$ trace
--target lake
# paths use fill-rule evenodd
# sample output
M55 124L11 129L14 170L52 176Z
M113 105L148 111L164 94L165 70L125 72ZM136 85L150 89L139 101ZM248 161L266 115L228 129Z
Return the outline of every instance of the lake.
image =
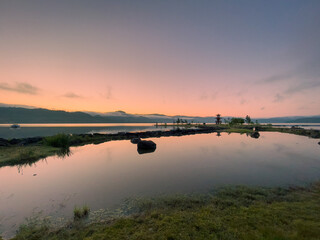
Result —
M137 151L137 146L127 140L106 142L98 145L89 145L71 148L72 155L64 158L60 158L56 156L41 160L30 166L12 167L0 167L0 232L5 236L12 236L24 219L37 213L59 217L72 218L74 205L80 206L87 204L94 211L105 208L114 208L121 203L125 198L143 196L156 196L160 194L167 194L205 192L219 186L230 184L235 185L240 184L266 186L284 186L309 183L320 179L320 151L319 140L289 134L261 132L260 139L254 139L247 135L221 133L219 137L216 133L174 137L151 138L157 145L156 152L140 155Z
M149 131L158 130L172 129L172 127L166 127L166 128L158 126L158 127L153 123L108 123L106 124L20 124L21 128L15 129L10 128L11 124L0 124L0 138L10 139L17 138L22 138L42 136L50 136L55 135L60 133L73 134L98 133L104 134L108 133L127 132ZM288 127L297 126L307 129L316 129L320 130L320 123L301 123L297 124L283 123L273 123L274 126L284 127Z
M320 130L320 123L272 123L273 126L283 127L287 127L291 128L292 126L299 127L306 129L309 129Z
M109 133L127 132L148 131L166 129L171 129L170 127L166 128L162 127L158 127L153 123L113 123L108 123L106 124L20 124L21 128L14 129L10 128L11 124L0 124L0 138L10 139L15 138L23 138L41 136L50 136L55 135L60 133L73 134L98 133L104 134Z

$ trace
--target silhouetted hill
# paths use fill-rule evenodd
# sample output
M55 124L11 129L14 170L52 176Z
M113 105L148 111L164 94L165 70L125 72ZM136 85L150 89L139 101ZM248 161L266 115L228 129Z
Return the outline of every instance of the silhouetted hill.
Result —
M320 116L317 116L313 117L306 117L295 119L296 120L287 121L287 123L320 123Z
M59 111L44 109L32 109L9 107L0 107L0 123L140 123L154 122L154 120L143 117L126 117L110 116L106 117L98 116L93 116L89 114L81 112L73 112Z
M186 120L200 123L204 122L209 123L215 122L215 117L207 117L185 116L181 115L171 116L160 114L130 114L120 111L106 113L86 112L71 112L52 110L37 108L11 107L0 107L0 123L73 123L157 123L171 123L179 118ZM295 117L285 117L256 119L261 123L320 123L320 116L305 117L303 116L299 116ZM228 119L232 117L224 117Z

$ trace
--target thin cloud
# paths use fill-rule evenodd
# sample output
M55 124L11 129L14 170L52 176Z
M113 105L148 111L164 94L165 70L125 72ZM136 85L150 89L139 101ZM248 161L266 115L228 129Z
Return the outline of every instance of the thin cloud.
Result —
M218 95L218 91L216 91L212 93L211 96L211 100L215 100L216 99Z
M65 94L64 93L63 97L68 98L83 98L83 96L75 94L76 93L70 92Z
M210 100L215 100L217 98L218 92L219 91L215 91L213 92L210 94L209 94L206 92L202 92L199 96L199 100L203 101Z
M310 81L308 82L302 82L298 84L293 85L289 87L284 91L280 94L281 93L277 93L274 97L274 101L272 102L281 102L285 100L287 98L289 98L293 95L307 91L311 91L319 87L320 87L320 83L319 81L315 82L310 82Z
M198 99L203 101L208 99L208 97L207 93L203 92L199 97L200 98Z
M3 82L1 83L0 84L0 89L2 90L15 92L24 94L37 95L40 89L30 84L23 82L17 82L14 84L10 84Z
M240 97L247 93L248 91L248 89L243 89L241 90L236 92L235 94Z
M277 93L274 98L274 102L281 102L286 98L284 96L278 93Z
M99 93L100 97L104 99L111 100L115 100L114 94L113 93L114 91L112 86L108 85L107 87L106 85L105 91Z
M319 87L320 87L320 81L316 81L318 82L303 82L297 85L289 87L284 93L289 95L303 91L313 89Z
M113 90L111 86L109 86L107 87L106 98L108 99L112 99L113 97L113 91L111 90Z
M9 107L22 108L33 109L37 107L27 105L15 104L10 104L0 103L0 107Z
M247 103L247 100L245 99L241 99L240 104L243 105Z
M278 75L273 75L264 79L258 81L257 83L264 84L279 82L292 78L292 74L276 74Z

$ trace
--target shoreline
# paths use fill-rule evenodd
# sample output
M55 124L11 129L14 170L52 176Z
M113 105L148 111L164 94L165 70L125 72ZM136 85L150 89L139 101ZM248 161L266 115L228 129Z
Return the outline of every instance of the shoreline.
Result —
M205 194L181 195L170 195L154 198L131 199L119 208L123 214L116 215L91 221L89 219L90 213L94 216L95 212L89 213L82 219L75 218L60 226L55 226L47 221L33 221L21 225L15 237L10 240L36 239L40 240L69 239L134 239L237 239L247 240L256 239L299 239L304 240L319 239L320 229L319 201L320 195L320 182L315 182L303 187L298 186L280 187L266 187L230 186L219 188Z
M232 126L223 124L219 125L214 124L200 125L191 125L181 124L179 125L165 125L170 127L174 126L177 129L152 131L134 132L122 132L107 134L101 134L97 133L91 134L76 134L70 135L64 134L68 138L66 143L60 144L59 146L46 144L46 139L54 137L37 137L14 139L9 140L0 138L0 167L31 164L41 159L54 155L63 156L68 155L69 151L69 147L83 146L89 144L99 144L104 142L120 140L130 140L134 138L142 138L140 139L178 136L192 135L196 134L221 133L221 132L247 134L254 138L259 138L259 132L278 132L310 137L311 138L320 138L320 130L306 129L297 127L287 128L275 127L268 125L240 125Z

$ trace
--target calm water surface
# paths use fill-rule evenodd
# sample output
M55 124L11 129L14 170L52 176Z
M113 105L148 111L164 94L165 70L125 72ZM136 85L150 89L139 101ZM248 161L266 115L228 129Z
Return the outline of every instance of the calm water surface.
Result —
M104 134L108 133L127 132L148 131L165 129L169 129L171 128L156 127L154 123L114 123L108 123L106 124L20 124L21 128L15 129L10 128L11 124L0 124L0 138L10 139L15 138L23 138L41 136L50 136L55 135L60 133L73 134L98 133Z
M43 211L43 215L49 215L65 217L72 217L74 206L86 204L94 211L103 208L112 208L121 203L124 198L140 196L154 196L161 194L203 192L224 184L239 184L269 186L278 186L308 183L320 179L320 151L319 140L287 134L262 132L259 139L254 139L245 135L222 133L219 138L215 133L176 137L167 137L150 139L157 143L156 152L139 155L136 146L128 141L115 141L94 145L71 148L72 155L64 158L52 157L40 161L31 166L17 167L6 167L0 168L0 232L6 236L10 236L25 219L36 212Z
M10 128L11 124L0 124L0 138L10 139L15 138L21 138L41 136L51 136L59 133L74 134L96 133L100 133L104 134L108 133L127 132L147 131L171 129L173 127L156 127L154 123L108 123L106 124L20 124L21 128L15 129ZM283 123L273 123L274 126L284 127L288 127L297 126L307 129L315 129L320 130L320 123L301 123L297 124Z
M273 126L286 127L291 128L293 126L300 127L305 129L309 129L320 130L320 123L272 123Z

